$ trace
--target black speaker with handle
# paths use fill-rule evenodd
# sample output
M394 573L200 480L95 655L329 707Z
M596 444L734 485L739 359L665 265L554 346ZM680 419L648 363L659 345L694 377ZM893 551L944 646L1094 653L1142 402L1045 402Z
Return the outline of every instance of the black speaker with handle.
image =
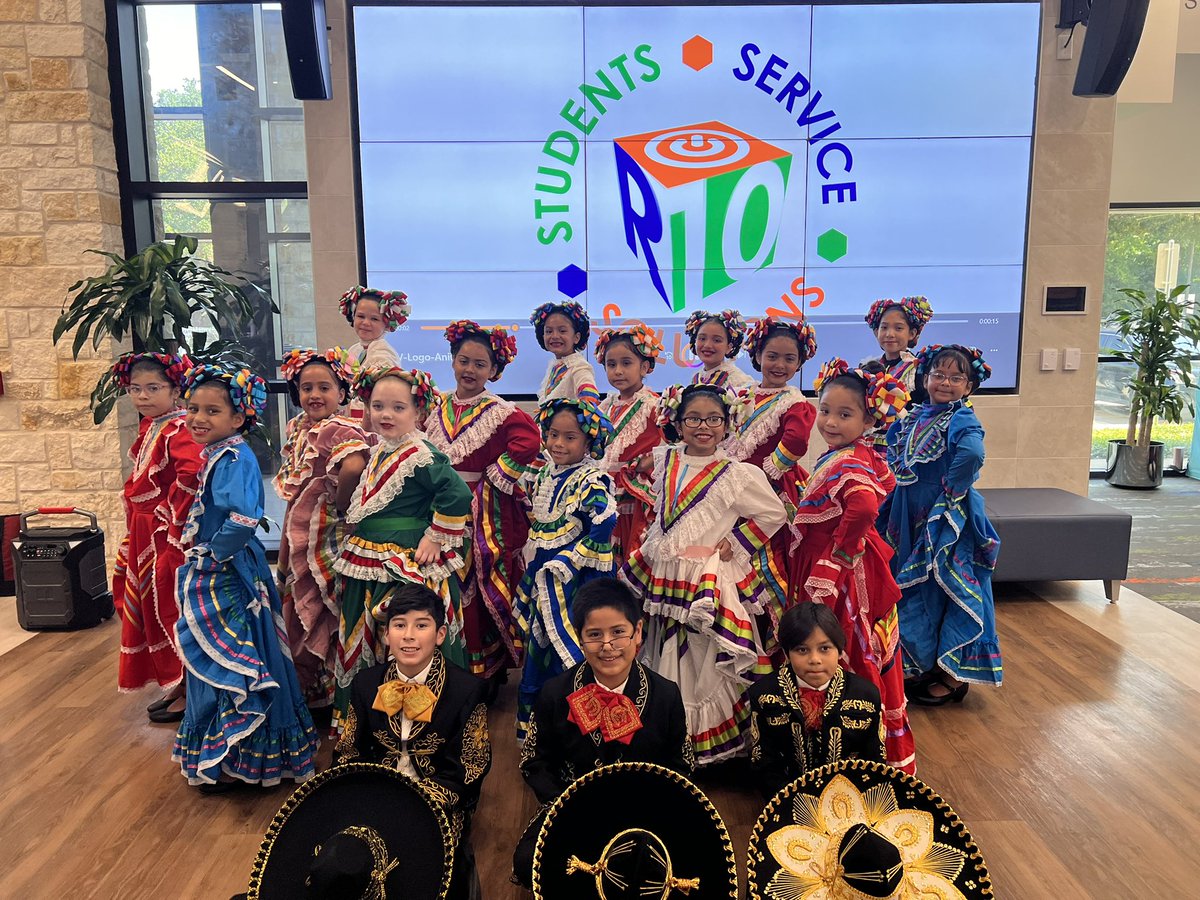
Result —
M300 100L327 100L332 98L330 61L324 0L282 0L281 7L282 23L294 96Z
M1093 0L1087 22L1087 29L1081 52L1073 91L1073 95L1090 97L1111 96L1117 92L1131 64L1141 38L1150 0Z

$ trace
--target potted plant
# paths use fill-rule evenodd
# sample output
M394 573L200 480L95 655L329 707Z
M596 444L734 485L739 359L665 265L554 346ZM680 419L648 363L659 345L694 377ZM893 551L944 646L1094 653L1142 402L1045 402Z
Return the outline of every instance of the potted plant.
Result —
M1118 291L1126 297L1105 320L1108 327L1119 335L1122 345L1107 352L1136 365L1136 371L1129 383L1131 410L1126 439L1110 441L1106 479L1116 487L1153 488L1161 484L1163 467L1163 444L1151 439L1155 419L1178 424L1185 408L1193 412L1192 385L1192 356L1200 339L1200 314L1190 310L1188 301L1180 298L1191 285L1183 284L1173 288L1169 293L1156 289L1150 294L1138 289L1123 288Z
M75 359L90 337L94 350L107 338L119 342L131 337L137 350L173 353L182 352L208 360L221 359L241 365L255 365L236 341L220 337L239 334L255 315L253 298L260 298L276 313L277 306L259 286L245 281L195 255L199 241L193 237L178 235L173 240L154 242L129 259L113 253L88 249L112 261L105 273L74 283L53 332L54 343L74 329L72 351ZM108 372L100 378L90 398L95 423L99 424L109 415L119 394Z

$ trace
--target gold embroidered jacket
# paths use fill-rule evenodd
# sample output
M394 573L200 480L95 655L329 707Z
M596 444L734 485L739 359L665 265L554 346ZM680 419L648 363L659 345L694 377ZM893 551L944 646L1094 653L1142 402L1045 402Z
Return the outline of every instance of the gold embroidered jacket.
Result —
M764 794L769 797L809 770L845 759L853 758L884 763L884 730L879 692L873 683L840 667L827 688L822 725L819 730L806 728L796 678L786 662L776 673L752 686L748 692L751 709L751 764Z

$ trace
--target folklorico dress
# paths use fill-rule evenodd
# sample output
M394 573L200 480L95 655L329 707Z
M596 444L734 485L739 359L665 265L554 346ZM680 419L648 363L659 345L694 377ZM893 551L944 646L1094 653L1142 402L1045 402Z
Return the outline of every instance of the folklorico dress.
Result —
M128 530L118 550L112 590L121 614L121 647L118 676L119 691L134 691L153 681L166 690L179 684L183 671L173 632L179 613L175 598L175 578L183 559L178 539L195 495L201 462L201 450L184 427L184 410L177 409L155 418L141 418L139 434L130 451L134 469L124 486L123 499Z
M282 609L263 547L255 533L264 510L264 492L257 459L239 434L204 448L200 488L183 533L186 560L177 577L177 596L182 612L175 631L187 671L187 709L175 740L173 756L192 785L216 782L222 773L254 784L273 785L285 778L303 781L313 774L318 741L283 639Z
M999 549L999 538L986 516L982 496L972 487L984 462L984 431L968 401L961 400L948 404L925 404L888 430L889 457L898 485L880 514L879 527L896 553L891 563L903 595L899 604L900 634L911 675L942 668L960 681L999 685L1003 672L995 621L991 580Z
M368 453L373 437L365 434L357 423L339 414L314 422L304 412L289 421L281 465L273 483L276 492L287 504L282 527L278 557L283 613L292 659L309 707L327 706L332 702L338 643L338 578L333 568L341 548L344 526L335 504L339 466L350 455Z
M762 469L787 510L789 518L793 516L809 474L797 462L806 454L815 418L815 410L798 387L766 388L755 385L741 392L740 397L744 405L740 423L725 445L730 458L749 463ZM777 626L779 618L788 606L787 560L790 537L788 529L779 529L765 548L755 555L755 565L770 594L768 610L773 626Z
M754 679L773 670L764 654L753 615L764 612L765 592L751 559L786 521L785 509L760 469L728 459L721 450L709 457L689 456L681 446L655 447L655 512L641 547L631 555L620 576L644 597L649 623L642 655L646 665L679 685L698 766L743 752L746 746L745 725L749 713L745 690ZM715 546L726 537L732 542L733 558L723 562Z
M733 360L726 358L716 367L711 370L700 368L692 378L691 384L709 384L728 387L736 393L754 386L754 379L738 367Z
M599 407L613 425L614 433L607 446L605 455L600 465L612 478L618 510L618 522L612 538L616 568L620 568L631 553L639 547L653 509L652 474L639 472L638 465L663 439L661 431L655 422L659 395L648 388L642 388L628 402L622 402L617 395L609 395Z
M461 571L461 601L464 639L471 673L488 678L503 668L519 665L523 648L513 622L513 597L524 570L523 552L529 528L519 478L539 456L541 434L531 417L513 404L487 391L464 402L452 394L446 395L426 423L428 441L445 455L472 492L470 538L467 566Z
M882 700L888 764L911 773L915 770L915 745L907 717L902 656L899 645L900 632L896 605L900 594L887 563L892 554L874 527L880 503L896 483L883 459L873 450L871 436L865 436L849 446L829 450L819 458L802 497L793 525L796 536L791 552L789 573L794 601L822 602L836 614L848 641L842 658L849 670L875 684Z
M600 398L593 369L582 351L576 351L561 359L552 359L537 394L538 402L543 403L549 400L562 398L583 399L595 404L599 404Z
M354 531L347 539L334 569L343 575L334 712L339 729L348 708L350 685L356 672L385 661L387 651L376 632L375 595L390 583L408 581L427 585L445 599L449 634L441 649L453 663L464 664L459 607L458 575L466 566L464 551L472 494L452 467L447 457L426 441L420 432L410 432L396 441L382 441L374 446L345 518ZM419 567L412 555L425 535L441 545L441 561Z
M583 660L579 637L570 621L571 600L579 587L588 581L613 572L611 537L617 521L616 503L612 493L611 478L589 459L564 467L548 462L534 475L529 492L531 526L525 550L526 569L515 598L514 616L518 632L524 638L526 653L518 700L517 737L523 743L532 706L544 682Z

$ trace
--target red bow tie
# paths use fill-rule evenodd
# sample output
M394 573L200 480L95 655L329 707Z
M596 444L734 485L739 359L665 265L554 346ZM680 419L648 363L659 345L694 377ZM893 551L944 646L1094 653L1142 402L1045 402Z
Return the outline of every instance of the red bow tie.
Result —
M800 688L800 704L806 727L813 729L819 729L822 724L826 694L824 690Z
M585 735L599 729L603 740L607 742L616 741L628 745L635 733L643 727L638 711L633 701L623 694L610 691L596 683L591 683L567 696L567 700L570 712L568 718Z

